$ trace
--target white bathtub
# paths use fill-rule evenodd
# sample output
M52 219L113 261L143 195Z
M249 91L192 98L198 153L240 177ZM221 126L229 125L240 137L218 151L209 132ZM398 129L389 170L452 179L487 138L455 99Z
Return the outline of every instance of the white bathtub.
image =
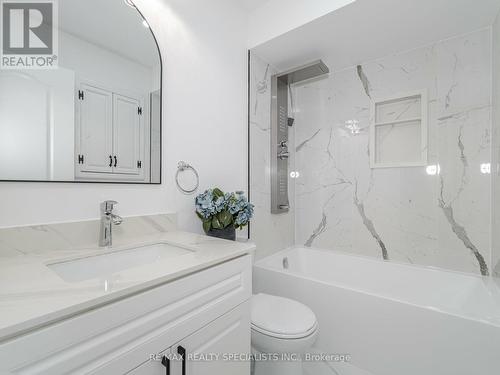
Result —
M490 280L471 275L417 266L386 262L370 258L323 250L304 248L292 248L275 254L257 262L254 267L254 293L263 292L293 298L311 307L318 317L320 330L316 348L327 353L350 354L354 365L376 375L500 375L500 296L497 288Z

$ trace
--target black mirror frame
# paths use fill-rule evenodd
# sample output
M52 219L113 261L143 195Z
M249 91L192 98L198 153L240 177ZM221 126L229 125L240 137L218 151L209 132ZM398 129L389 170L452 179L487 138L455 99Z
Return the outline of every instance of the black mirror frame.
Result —
M160 181L158 182L121 181L89 181L83 180L81 181L57 180L5 180L0 178L0 183L8 182L17 183L21 182L40 183L59 183L82 184L90 184L133 185L140 185L144 186L153 185L161 185L163 177L163 111L163 60L160 47L159 46L158 41L150 25L148 28L154 40L158 52L160 67L160 73L159 77L160 81L160 150ZM147 20L139 9L134 4L134 7L142 19L147 23Z

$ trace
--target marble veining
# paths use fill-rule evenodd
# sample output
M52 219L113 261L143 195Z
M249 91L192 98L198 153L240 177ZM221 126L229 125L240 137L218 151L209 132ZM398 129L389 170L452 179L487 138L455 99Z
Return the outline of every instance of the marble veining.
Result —
M476 258L480 267L480 271L483 276L488 276L489 274L488 266L483 256L477 248L472 242L467 233L466 229L456 221L452 204L458 200L459 200L460 196L468 182L468 173L469 164L465 152L465 147L463 141L463 126L460 126L457 144L459 151L459 158L462 165L462 171L460 180L457 191L453 199L448 202L445 201L444 194L445 187L444 186L444 177L440 175L440 185L439 206L442 210L452 230L456 235L459 240L463 242L464 246L472 252Z
M356 67L358 76L363 86L365 92L367 96L371 99L371 85L368 79L368 78L363 70L363 69L362 65L359 65Z
M321 129L318 129L317 131L308 138L303 141L298 145L296 147L296 152L298 152L309 142L320 133Z
M440 197L439 204L452 228L453 231L462 242L467 249L471 250L475 257L476 257L480 267L481 274L484 276L488 276L489 274L488 267L484 258L477 248L472 242L467 234L466 229L462 226L456 222L453 211L453 207L449 204L445 203L443 199Z
M327 223L327 217L325 213L323 211L322 216L322 218L320 222L311 235L305 243L304 245L307 247L311 247L316 237L317 237L323 233L326 229Z
M388 252L386 246L382 240L380 236L376 230L372 220L369 219L366 215L364 205L358 198L357 189L357 183L356 185L354 197L354 202L361 217L364 225L369 232L376 241L380 247L383 259L385 260L389 260Z
M256 93L261 95L265 95L268 91L269 85L270 84L269 79L269 73L270 65L268 64L267 63L264 74L261 80L257 81L255 88L256 89ZM254 115L256 115L259 108L259 96L257 95L255 97L254 111Z
M301 176L289 182L295 185L295 242L318 248L339 250L377 257L388 260L426 265L486 275L490 273L491 235L489 220L491 209L490 189L491 175L483 167L491 162L491 30L486 29L406 52L384 57L333 73L326 79L294 86L295 120L295 136L299 141L294 151L294 168ZM428 92L428 165L420 167L370 169L369 161L370 101L423 90ZM419 101L409 100L386 111L383 117L392 121L413 116Z

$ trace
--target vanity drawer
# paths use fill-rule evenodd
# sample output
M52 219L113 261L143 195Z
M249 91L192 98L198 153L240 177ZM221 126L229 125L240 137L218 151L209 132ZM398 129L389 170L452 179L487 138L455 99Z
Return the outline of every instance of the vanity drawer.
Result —
M120 358L120 367L130 369L140 364L151 354L160 352L219 317L251 297L251 257L246 255L160 286L57 323L9 341L0 345L0 373L8 371L14 374L58 374L69 373L74 374L95 372Z

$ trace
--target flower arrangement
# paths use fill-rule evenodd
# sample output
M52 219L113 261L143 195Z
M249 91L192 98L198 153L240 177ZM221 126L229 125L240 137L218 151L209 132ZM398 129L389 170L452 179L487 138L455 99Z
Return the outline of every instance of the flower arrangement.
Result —
M248 224L253 215L254 205L250 203L242 192L225 193L218 188L209 189L197 196L195 202L197 215L202 220L205 233L217 236L214 231L229 229L241 229Z

